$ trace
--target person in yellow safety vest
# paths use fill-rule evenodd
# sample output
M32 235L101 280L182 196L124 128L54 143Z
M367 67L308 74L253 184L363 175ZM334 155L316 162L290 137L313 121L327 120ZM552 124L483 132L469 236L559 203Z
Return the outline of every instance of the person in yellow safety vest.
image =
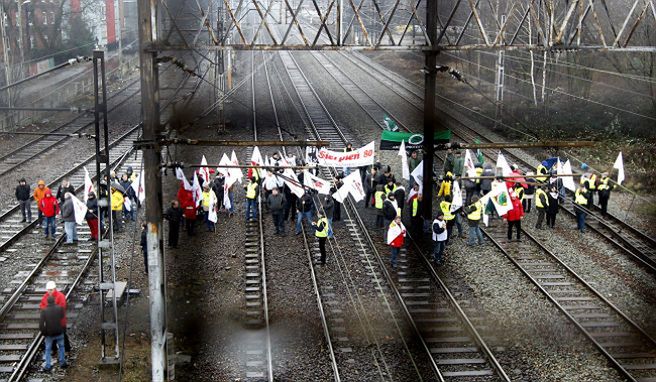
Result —
M444 221L446 221L447 237L445 244L448 246L451 235L453 227L456 221L456 216L452 211L451 213L452 197L447 195L439 204L440 210L444 218Z
M124 202L124 198L123 193L113 187L111 189L111 206L112 216L113 228L115 232L119 232L121 229L122 223L121 221Z
M258 188L258 184L254 177L250 177L248 181L244 188L246 192L246 221L253 220L257 220L257 207L256 203L259 190Z
M387 183L384 188L386 195L392 193L393 193L397 190L397 186L394 182L394 181L390 179Z
M513 189L518 200L519 198L520 202L523 201L525 193L525 189L524 188L521 184L517 183L516 182L513 188Z
M590 193L583 184L576 189L574 197L574 203L575 211L577 219L577 228L581 233L585 233L585 226L586 212L584 209L588 207L589 199L589 195Z
M327 240L329 228L328 220L319 209L316 214L318 218L317 223L313 222L312 225L315 231L315 237L317 237L319 243L320 255L320 264L325 266L326 258L326 250L325 245Z
M610 196L610 192L613 190L614 186L611 182L607 172L603 172L601 176L597 189L599 197L599 204L601 208L603 217L607 217L607 209L608 201Z
M210 190L209 184L203 185L203 190L201 196L201 206L206 224L208 232L215 232L215 224L209 219L210 209L212 208L216 208L215 203L216 205L216 196L214 195L214 191Z
M546 182L547 178L548 170L543 164L539 164L536 169L536 175L537 173L536 180L541 183L542 183Z
M482 176L484 171L482 163L477 163L475 168L475 172L477 178ZM476 188L476 193L480 195L481 187L481 180L482 179L478 178L475 180Z
M535 198L536 207L538 212L537 222L535 226L536 229L542 229L542 225L547 209L549 205L549 199L545 190L546 186L536 189Z
M483 236L479 226L480 221L482 218L484 206L480 201L478 196L472 196L472 204L465 208L465 212L467 215L469 226L469 232L467 244L470 246L476 245L476 241L478 240L478 244L480 245L484 244Z
M410 206L411 216L411 228L413 236L420 238L423 227L421 212L421 206L422 196L419 192L419 186L416 182L414 185L413 183L410 199L407 201Z
M374 204L377 213L376 218L376 228L384 228L383 212L383 208L384 202L386 198L385 196L386 194L383 189L383 186L379 184L376 186L376 190L374 194Z
M437 196L438 198L444 196L451 196L451 189L453 177L453 175L451 172L447 172L444 178L441 183L439 191Z

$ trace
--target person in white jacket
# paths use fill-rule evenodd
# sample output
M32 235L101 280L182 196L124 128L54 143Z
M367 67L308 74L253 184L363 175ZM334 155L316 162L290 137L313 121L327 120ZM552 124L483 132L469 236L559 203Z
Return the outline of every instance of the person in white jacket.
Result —
M444 219L443 213L439 212L432 224L432 239L434 242L434 260L437 265L442 265L444 261L443 259L443 255L448 234L446 228L446 222Z

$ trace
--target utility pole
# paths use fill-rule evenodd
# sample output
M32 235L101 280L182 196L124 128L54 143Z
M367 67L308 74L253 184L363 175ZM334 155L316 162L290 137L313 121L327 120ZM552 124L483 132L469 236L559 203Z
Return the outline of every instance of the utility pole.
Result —
M503 105L504 85L505 71L504 64L505 66L505 50L499 49L498 53L497 62L497 69L495 81L495 88L496 92L495 99L496 103L495 116L495 121L494 128L496 128L500 121L502 117ZM506 20L506 16L504 13L501 17L501 24L499 25L504 25ZM505 45L504 35L502 31L501 41Z
M123 5L123 0L117 0L118 22L117 34L118 42L118 68L119 80L122 80L123 76L122 57L122 48L123 26L124 22L123 21L124 12Z
M432 182L434 154L434 136L436 121L435 104L436 82L437 46L435 46L437 39L437 0L427 0L426 5L426 30L428 39L425 54L425 68L424 66L425 80L424 113L424 145L423 168L422 209L422 215L426 221L431 221L432 215L432 204L433 186Z
M161 132L159 108L159 92L157 54L151 47L157 40L157 13L156 2L152 0L138 0L139 36L142 113L143 139L148 142L143 146L144 170L140 176L145 176L146 199L147 245L151 347L151 380L159 382L165 380L167 372L167 335L165 273L165 266L163 254L161 250L162 205L161 175L159 166L161 161L161 147L157 142Z
M4 2L0 2L0 29L2 33L2 42L3 52L4 70L6 85L12 84L12 77L9 53L9 39L7 35L7 26L5 20L5 15ZM7 107L12 108L12 95L11 88L7 87L6 92L6 103ZM9 111L9 118L6 118L7 126L11 126L13 123L13 114Z

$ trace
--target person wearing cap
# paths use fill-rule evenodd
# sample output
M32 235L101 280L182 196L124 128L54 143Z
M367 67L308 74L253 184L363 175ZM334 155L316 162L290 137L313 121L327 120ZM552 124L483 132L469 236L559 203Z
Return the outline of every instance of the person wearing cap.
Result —
M42 214L44 218L44 230L45 236L47 239L50 235L55 240L56 230L56 216L60 211L59 204L57 200L52 194L49 189L39 203L39 210Z
M58 350L58 356L59 366L64 369L67 367L65 352L65 326L62 326L61 322L65 314L63 308L55 303L55 298L52 296L48 296L46 302L46 307L41 310L39 324L40 333L45 337L45 364L42 371L48 373L52 370L51 355L53 342L56 342Z
M30 187L26 182L27 181L23 178L19 180L19 184L16 188L15 193L16 198L19 203L20 208L22 215L22 219L21 223L28 222L29 224L32 220L31 209L31 199L32 197Z
M113 225L112 229L116 232L120 232L122 227L122 213L125 200L123 193L117 189L111 186L111 201L112 221Z
M63 313L62 317L60 318L60 322L61 326L64 330L64 344L68 343L68 340L66 332L67 324L66 312L67 306L66 296L61 292L57 288L57 284L51 280L46 283L46 293L43 295L38 308L42 311L47 308L48 304L48 300L51 296L54 300L54 303L62 309ZM66 349L70 349L70 344L64 347Z
M43 216L43 214L39 207L40 205L41 200L45 197L46 193L52 191L46 185L44 180L40 180L37 182L37 186L35 189L33 193L33 197L37 206L38 210L38 219L41 219Z
M432 224L432 237L434 244L434 260L438 266L443 264L443 255L448 235L446 227L448 225L444 219L444 214L439 211L436 217Z

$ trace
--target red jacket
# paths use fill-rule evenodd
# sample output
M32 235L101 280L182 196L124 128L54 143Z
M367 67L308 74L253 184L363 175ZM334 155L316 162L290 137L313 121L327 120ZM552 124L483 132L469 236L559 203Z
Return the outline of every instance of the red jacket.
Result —
M182 208L185 219L190 220L196 220L196 207L195 203L193 199L193 192L189 190L185 190L183 185L181 185L178 191L177 198L181 208Z
M507 212L505 216L503 217L509 221L519 221L524 216L524 212L522 202L517 198L512 198L511 201L512 201L513 209Z
M404 239L406 235L406 231L404 226L402 226L402 230L401 232L389 245L396 248L400 248L402 247L404 243Z
M55 304L63 308L64 313L64 317L60 321L63 328L66 328L67 321L66 316L66 310L67 304L65 295L61 292L57 290L54 290L53 295L55 298ZM47 291L43 296L40 303L39 307L41 311L47 307L47 301L49 294Z
M45 196L39 203L39 209L45 217L53 217L57 215L60 211L59 204L56 198L52 196L51 192L47 192Z

